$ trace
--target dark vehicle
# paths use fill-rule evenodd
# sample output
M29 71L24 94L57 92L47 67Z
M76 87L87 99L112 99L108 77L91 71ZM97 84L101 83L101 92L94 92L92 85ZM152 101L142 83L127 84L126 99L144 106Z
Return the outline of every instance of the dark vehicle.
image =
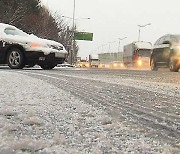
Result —
M159 67L169 67L170 71L177 72L179 71L180 67L180 35L172 35L168 34L168 35L163 36L157 40L154 46L151 56L150 64L151 66L151 70L153 71L157 71Z
M67 52L63 46L63 45L57 42L50 40L38 38L38 37L34 35L30 35L15 27L7 24L0 23L0 64L8 64L10 68L15 69L21 69L26 66L31 67L37 64L41 66L41 68L46 69L50 69L54 68L57 64L61 64L64 63L67 53Z

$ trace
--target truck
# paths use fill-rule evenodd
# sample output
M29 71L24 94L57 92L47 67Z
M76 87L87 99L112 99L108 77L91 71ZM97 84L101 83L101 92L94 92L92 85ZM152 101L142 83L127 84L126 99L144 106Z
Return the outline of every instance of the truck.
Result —
M78 58L78 60L76 64L77 67L84 68L89 68L89 63L87 59L88 58Z
M91 68L94 67L94 68L98 68L100 64L99 56L97 55L89 55L89 64Z
M150 67L150 58L152 50L152 44L149 42L140 42L136 41L124 46L123 53L123 62L125 67Z

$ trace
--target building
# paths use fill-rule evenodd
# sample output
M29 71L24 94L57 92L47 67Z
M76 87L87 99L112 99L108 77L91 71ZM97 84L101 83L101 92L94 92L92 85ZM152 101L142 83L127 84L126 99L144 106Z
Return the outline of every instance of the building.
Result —
M123 52L116 52L112 53L102 53L98 54L99 56L100 63L104 63L104 64L116 62L123 62Z

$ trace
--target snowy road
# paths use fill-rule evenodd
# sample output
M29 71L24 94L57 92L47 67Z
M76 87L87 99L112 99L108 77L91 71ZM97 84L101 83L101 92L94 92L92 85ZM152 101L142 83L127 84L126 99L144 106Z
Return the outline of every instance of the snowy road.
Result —
M4 137L4 133L0 134L6 144L0 143L1 150L14 150L19 153L23 150L26 152L32 152L33 150L38 153L44 152L51 154L53 150L57 153L150 153L176 153L180 152L180 73L174 73L165 71L155 72L148 71L112 70L82 69L70 68L72 69L57 68L50 71L46 71L39 69L34 69L18 70L0 69L1 79L0 91L1 101L1 107L0 114L3 121L10 123L8 126L1 124L0 127L3 131L11 124L16 125L19 129L11 131L11 138L15 137L17 141L11 147L8 141ZM35 141L40 144L40 148L33 146L24 145L26 149L21 148L19 141L25 140L28 144ZM7 106L12 102L16 104L12 107L17 111L21 111L21 116L13 112L11 107ZM12 112L12 118L6 119L8 114L6 112ZM4 81L6 87L12 87L5 90L6 94L3 91ZM8 109L4 114L3 109L4 103ZM11 93L14 96L8 100ZM47 133L41 133L43 129ZM58 138L63 138L60 142ZM27 136L24 140L23 136ZM23 114L23 111L28 112ZM30 131L34 132L31 135Z

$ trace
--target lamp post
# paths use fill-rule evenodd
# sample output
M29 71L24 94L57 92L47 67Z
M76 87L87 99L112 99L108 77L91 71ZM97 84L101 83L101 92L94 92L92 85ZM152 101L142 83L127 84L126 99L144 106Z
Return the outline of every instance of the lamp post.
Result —
M117 38L119 39L118 48L118 52L120 52L120 42L128 37L124 37L122 38Z
M140 41L140 36L141 28L145 27L149 25L151 25L151 23L147 23L149 24L141 25L137 25L139 26L139 30L138 41Z
M74 58L74 54L73 56L74 52L75 40L75 36L74 38L75 34L75 9L76 5L75 4L75 0L74 1L73 14L73 19L72 32L72 36L71 49L71 58L70 62L72 66L74 59L73 61Z
M81 18L75 19L75 13L76 5L76 1L74 0L73 9L73 17L71 18L72 17L63 16L61 17L72 19L73 20L72 27L72 39L71 43L70 56L70 60L71 66L74 62L75 50L75 31L76 27L75 24L75 20L82 19L91 19L89 18Z
M104 46L106 46L106 44L103 44L102 47L102 54L104 50Z
M71 46L70 53L70 62L71 66L73 63L73 59L74 55L73 57L74 52L75 40L75 11L76 5L75 0L74 0L73 7L73 17L61 16L64 18L68 18L72 20L73 20L72 27L72 32L71 30L72 34Z
M111 43L117 42L115 41L111 42L108 42L109 44L108 52L110 52L110 47Z

